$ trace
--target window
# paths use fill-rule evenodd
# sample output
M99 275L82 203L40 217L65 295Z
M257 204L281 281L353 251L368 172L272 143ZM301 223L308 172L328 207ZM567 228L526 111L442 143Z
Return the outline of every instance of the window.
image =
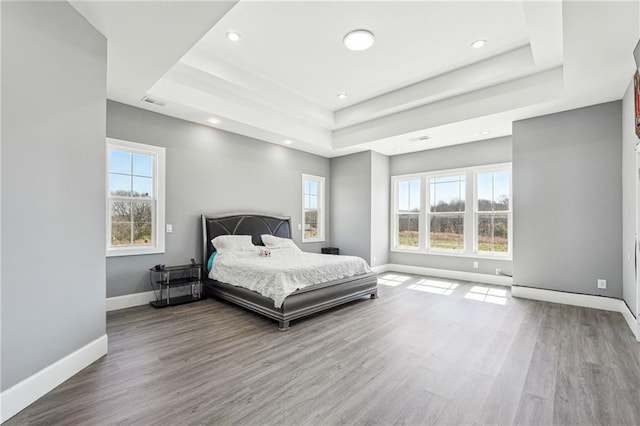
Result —
M421 184L420 179L411 178L398 181L397 201L396 218L397 228L396 239L398 247L411 248L419 248L420 244L420 225L421 197L420 190Z
M324 185L325 181L324 177L302 174L302 187L303 209L302 215L303 219L303 229L302 242L313 242L325 240L324 234L325 222L324 218L325 214L324 209Z
M511 229L512 214L510 201L511 187L511 163L425 173L392 177L393 199L392 250L477 257L510 257L512 244Z
M164 184L165 148L112 139L107 139L107 256L115 256L156 253L164 253Z
M489 171L476 174L477 195L476 218L476 248L477 252L494 253L507 253L509 249L510 197L510 171L503 170L501 171Z
M441 177L434 177L430 178L429 246L434 249L455 250L465 250L464 237L465 199L465 174Z

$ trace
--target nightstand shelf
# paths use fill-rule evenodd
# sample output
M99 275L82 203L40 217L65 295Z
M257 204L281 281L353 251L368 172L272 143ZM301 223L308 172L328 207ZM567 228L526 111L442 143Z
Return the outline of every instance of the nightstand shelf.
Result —
M150 268L150 283L156 294L156 301L150 302L150 305L156 308L160 308L194 302L201 300L202 286L202 280L201 276L202 268L202 264L190 264L186 265L168 266L162 269ZM176 297L171 297L171 288L182 288L190 290L189 294Z
M194 299L190 294L188 295L175 297L171 298L169 304L166 299L162 299L150 302L150 305L156 308L163 308L169 306L173 306L190 303L200 300L202 299L198 298Z

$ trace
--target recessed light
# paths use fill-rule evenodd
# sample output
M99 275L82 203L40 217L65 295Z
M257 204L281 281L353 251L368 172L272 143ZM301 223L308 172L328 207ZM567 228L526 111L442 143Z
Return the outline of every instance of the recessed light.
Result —
M230 31L226 33L226 37L231 41L237 42L238 41L242 38L241 34L233 31Z
M290 140L284 140L284 144L288 145L292 145L290 144L294 143Z
M375 38L373 33L367 30L359 29L350 32L346 34L343 40L344 45L350 50L359 51L365 50L369 48L373 45Z
M211 118L207 120L209 121L208 122L215 125L222 123L220 122L222 121L216 118Z
M489 135L491 132L488 130L484 130L486 131L482 131L480 134L480 135L485 136Z
M486 39L478 39L471 43L471 47L475 49L477 49L481 48L486 45L487 41Z
M399 148L394 148L394 152L399 152L402 150Z
M341 99L342 100L347 98L348 96L348 94L344 92L341 92L337 94L338 99Z

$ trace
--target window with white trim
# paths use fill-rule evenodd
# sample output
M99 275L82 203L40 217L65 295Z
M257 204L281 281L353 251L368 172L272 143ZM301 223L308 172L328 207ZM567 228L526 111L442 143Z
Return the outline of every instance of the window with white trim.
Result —
M164 232L165 148L108 138L107 145L107 256L115 256L160 253L164 253Z
M419 178L410 178L399 179L397 183L397 206L395 214L395 219L397 226L397 246L410 249L416 249L420 247L420 237L421 189L421 182Z
M448 176L434 176L429 178L430 184L429 190L430 194L429 227L429 247L433 249L464 251L465 245L464 237L465 201L465 174L456 174Z
M302 174L302 200L303 205L302 218L302 226L303 230L302 237L302 242L319 242L325 240L325 214L324 209L325 187L325 177Z
M424 253L480 257L510 258L512 254L511 163L430 172L392 177L392 251L407 251Z
M475 216L476 232L475 239L477 253L509 253L510 240L509 235L511 211L510 188L510 172L506 170L476 172L476 212Z

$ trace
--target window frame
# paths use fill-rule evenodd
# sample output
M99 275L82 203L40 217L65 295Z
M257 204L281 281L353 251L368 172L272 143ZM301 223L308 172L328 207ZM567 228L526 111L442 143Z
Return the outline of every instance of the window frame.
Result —
M391 222L390 248L391 252L437 255L458 257L512 260L513 235L512 162L485 165L432 171L391 176L391 195L392 199L390 216ZM508 249L507 253L495 252L478 252L477 247L477 182L478 173L507 171L509 175L509 206L508 215ZM431 190L430 179L451 176L460 176L465 175L464 245L464 250L435 248L430 247L430 213ZM417 248L398 246L398 182L412 179L420 179L421 191L421 207L419 223L420 228L419 237L420 242Z
M425 243L424 235L419 231L425 227L425 220L424 213L426 202L424 195L425 178L420 174L411 174L394 177L392 177L393 184L392 199L392 208L391 217L394 224L392 237L390 240L393 247L397 247L399 251L410 252L414 253L420 251ZM420 184L420 211L416 213L402 213L405 214L413 214L418 216L418 238L418 247L402 246L398 246L398 232L399 216L398 183L404 181L411 181L413 180L419 180Z
M106 157L105 186L106 204L105 208L106 214L106 257L113 257L135 255L156 254L165 252L165 184L166 162L166 148L111 138L106 138ZM152 221L153 245L143 246L128 245L124 246L111 246L111 203L114 198L119 199L124 197L111 197L110 190L110 153L112 149L134 153L139 153L153 156L153 195L152 199L155 203L155 207L152 212Z
M462 254L466 252L468 247L467 229L469 221L467 191L468 193L468 173L458 169L449 171L445 170L441 173L431 173L426 176L426 185L429 185L426 189L425 197L428 196L429 198L427 205L426 220L427 233L424 237L427 239L425 249L442 254ZM458 212L431 212L431 180L436 178L458 177L463 175L465 183L465 210ZM463 220L463 227L464 231L463 238L463 249L448 249L435 247L431 247L431 216L445 216L449 214L462 214Z
M480 257L490 256L493 258L512 258L513 234L513 218L512 175L511 162L508 167L501 165L496 165L480 167L476 168L473 172L473 253ZM494 173L508 171L509 175L509 187L508 191L509 203L509 211L495 211L491 212L485 211L480 211L478 208L478 175L484 173ZM479 214L504 214L508 213L508 249L506 253L496 252L487 252L478 250L478 244L479 242L477 229L479 220L478 221Z
M302 243L324 242L325 240L325 177L307 174L303 173L301 181L301 208L302 217L301 222L302 226L301 233L301 239ZM318 183L318 208L317 206L318 214L318 234L316 237L308 238L305 237L305 230L306 226L305 215L307 209L305 207L305 180L314 181Z

